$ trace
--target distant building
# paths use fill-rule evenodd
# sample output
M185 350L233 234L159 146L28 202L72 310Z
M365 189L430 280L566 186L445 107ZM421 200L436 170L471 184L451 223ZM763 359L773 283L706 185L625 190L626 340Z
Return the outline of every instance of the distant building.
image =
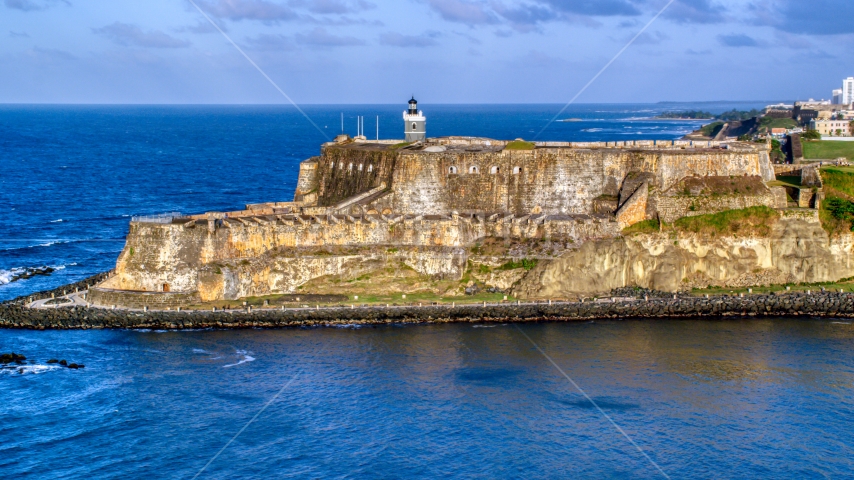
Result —
M833 137L851 137L850 121L846 120L832 120L812 119L810 122L810 129L818 131L822 136Z
M418 111L417 106L417 102L413 96L409 103L409 109L403 113L403 117L405 125L405 142L413 142L424 141L426 138L426 118L421 111Z
M832 103L838 105L843 103L842 100L842 89L833 89Z
M844 79L842 88L841 97L842 101L839 103L844 104L851 104L854 100L854 77L849 77Z

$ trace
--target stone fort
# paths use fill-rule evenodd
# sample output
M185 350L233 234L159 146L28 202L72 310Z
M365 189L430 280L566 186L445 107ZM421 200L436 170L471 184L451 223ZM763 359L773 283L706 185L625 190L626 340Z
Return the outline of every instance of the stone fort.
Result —
M534 240L580 245L587 241L620 236L621 229L643 220L658 219L668 222L681 217L759 205L786 208L786 190L764 184L775 178L767 144L705 141L531 142L456 136L436 138L421 137L427 121L412 100L403 118L408 140L374 140L343 135L321 146L318 156L302 161L293 201L246 205L245 210L134 219L113 275L90 293L95 303L109 304L116 295L160 294L204 301L293 292L308 281L328 275L357 275L396 260L424 275L462 278L473 244L489 237L521 241Z

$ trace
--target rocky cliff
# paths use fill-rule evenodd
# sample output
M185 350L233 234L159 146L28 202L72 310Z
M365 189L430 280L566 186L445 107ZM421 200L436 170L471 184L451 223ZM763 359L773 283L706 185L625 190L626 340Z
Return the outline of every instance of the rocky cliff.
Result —
M599 294L622 286L636 286L666 291L675 291L695 287L718 286L747 286L777 283L834 281L854 275L852 256L854 237L850 234L831 238L822 228L815 210L782 211L782 217L772 225L768 236L722 236L714 238L693 233L671 232L637 234L587 243L553 261L540 263L514 289L514 294L521 298L558 298Z

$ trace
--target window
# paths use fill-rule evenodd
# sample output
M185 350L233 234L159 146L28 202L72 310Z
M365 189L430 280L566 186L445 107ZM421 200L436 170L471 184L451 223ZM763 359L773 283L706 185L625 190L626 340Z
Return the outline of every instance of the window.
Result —
M416 130L417 126L417 124L416 123L412 123L412 130Z
M373 166L372 165L368 165L367 171L370 172L372 172L373 168Z
M515 174L521 174L522 170L522 167L516 166L517 167L513 167L512 173Z
M453 166L449 167L449 174L457 174L457 167Z
M498 166L492 166L490 169L490 174L498 174L500 170Z
M478 174L479 172L478 167L476 166L471 166L469 169L469 173L472 174Z
M162 291L165 292L170 292L170 287L168 283L164 283L162 286Z
M361 164L359 164L358 169L360 171L362 171L363 167L363 165Z

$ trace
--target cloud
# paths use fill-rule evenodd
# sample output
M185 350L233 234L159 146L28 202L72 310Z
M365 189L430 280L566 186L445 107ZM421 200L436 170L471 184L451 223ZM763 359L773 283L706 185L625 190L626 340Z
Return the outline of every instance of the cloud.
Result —
M775 28L790 33L816 35L833 35L854 33L854 3L850 0L812 0L808 2L800 0L768 0L751 4L747 10L752 11L754 23Z
M279 34L260 34L260 35L246 39L246 43L254 50L273 50L277 51L290 50L294 49L294 42L290 37Z
M339 36L328 33L323 27L318 27L311 31L303 34L296 34L295 37L296 42L303 45L319 47L330 47L353 46L363 45L366 43L363 40L349 36Z
M518 2L507 0L424 0L432 10L439 14L444 20L463 24L473 27L483 25L505 24L517 31L526 32L539 30L540 25L547 22L560 21L574 23L584 23L594 27L600 24L593 17L628 16L637 16L643 14L638 6L647 0L530 0L526 2Z
M380 44L389 46L404 47L406 48L411 47L420 48L438 45L436 38L440 35L435 32L430 32L420 35L404 35L399 33L391 32L380 35Z
M126 46L133 46L153 48L180 48L189 46L190 42L173 37L159 30L143 31L139 26L118 22L100 28L92 29L94 33L105 36L115 43Z
M4 4L7 8L25 11L35 11L47 9L59 3L63 3L70 6L70 3L66 0L4 0Z
M676 0L665 12L663 16L673 21L680 23L695 23L704 24L721 23L726 21L726 9L723 5L712 3L712 0Z
M351 1L341 0L290 0L289 6L304 8L313 13L320 14L336 14L357 13L366 10L376 8L375 4L362 0Z
M490 9L487 5L481 2L465 0L427 0L429 6L435 11L444 19L448 21L461 23L469 25L477 25L498 23L500 19L497 14Z
M724 46L731 47L756 47L760 46L760 42L750 36L743 34L737 34L733 33L728 35L718 35L717 38L720 43Z
M552 7L555 11L587 16L636 16L642 13L633 2L626 0L540 0L540 2Z
M20 32L10 31L8 36L15 38L30 38L29 34L25 32Z
M689 55L709 55L713 53L711 50L704 50L698 51L690 48L684 52Z
M215 27L207 21L200 21L195 25L191 25L177 28L173 31L183 33L187 32L192 33L199 34L218 33ZM228 30L227 26L223 22L218 22L219 28L227 32Z
M659 31L653 32L645 32L638 36L634 43L636 45L657 45L670 38L670 37L663 33ZM624 39L626 42L635 36L633 35Z
M267 23L276 23L282 21L288 21L297 20L300 16L291 8L278 3L274 3L266 0L215 0L215 2L209 2L199 1L200 5L204 11L217 17L236 21L245 20L255 20Z

